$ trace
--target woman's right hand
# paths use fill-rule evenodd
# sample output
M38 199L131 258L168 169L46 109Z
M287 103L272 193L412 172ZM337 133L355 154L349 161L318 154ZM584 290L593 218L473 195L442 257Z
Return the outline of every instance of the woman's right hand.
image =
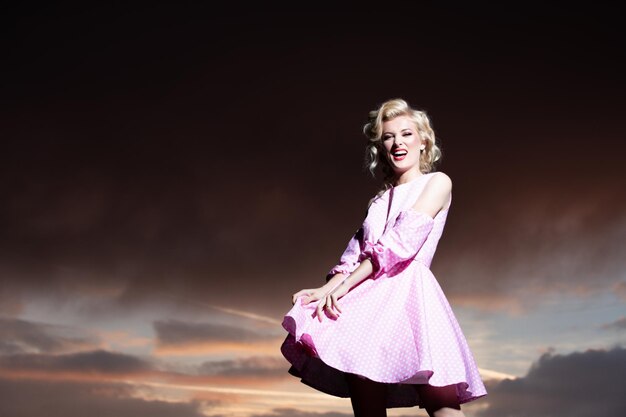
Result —
M299 297L304 297L302 301L302 305L306 305L312 302L319 300L325 296L325 291L321 288L316 288L314 289L303 289L295 293L292 297L292 304L296 304L295 303Z

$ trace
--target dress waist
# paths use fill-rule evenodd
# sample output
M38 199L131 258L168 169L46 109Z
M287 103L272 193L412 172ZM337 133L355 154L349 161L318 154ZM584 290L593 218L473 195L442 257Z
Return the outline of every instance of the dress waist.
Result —
M428 269L430 269L430 266L432 262L432 258L423 258L418 256L414 258L413 258L412 262L416 262L419 263Z

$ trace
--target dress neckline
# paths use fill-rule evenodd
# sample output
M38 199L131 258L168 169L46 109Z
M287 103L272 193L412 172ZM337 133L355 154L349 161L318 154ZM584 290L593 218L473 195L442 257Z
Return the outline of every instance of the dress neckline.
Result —
M391 189L395 189L402 186L415 183L419 181L425 177L429 176L435 173L436 172L430 172L421 175L411 180L401 184L391 186Z

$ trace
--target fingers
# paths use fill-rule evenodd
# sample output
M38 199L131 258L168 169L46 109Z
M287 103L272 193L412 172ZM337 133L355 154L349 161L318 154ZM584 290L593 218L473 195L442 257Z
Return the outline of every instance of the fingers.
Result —
M294 294L293 293L293 298L295 299L299 297L299 296L306 295L311 291L307 289L304 289L299 291Z
M333 318L338 318L341 311L338 307L339 307L336 297L333 293L331 295L327 297L327 304L326 313Z
M338 302L335 295L333 295L335 294L331 295L332 308L336 310L338 313L342 313L342 311Z
M338 298L336 294L327 294L320 298L314 290L310 289L304 289L292 295L292 305L297 302L298 298L302 297L301 302L302 305L307 305L319 299L319 301L315 309L314 317L316 314L320 323L323 319L323 315L336 320L342 312L341 306L338 302Z
M322 317L326 309L326 298L322 298L324 299L321 299L317 306L316 311L317 316L320 323L322 321Z
M336 296L331 294L321 299L317 306L316 311L317 316L320 323L325 315L330 318L335 319L339 318L339 317L342 312L336 298Z
M295 303L299 297L306 295L306 296L310 295L311 290L307 289L303 289L292 295L292 304L296 304Z

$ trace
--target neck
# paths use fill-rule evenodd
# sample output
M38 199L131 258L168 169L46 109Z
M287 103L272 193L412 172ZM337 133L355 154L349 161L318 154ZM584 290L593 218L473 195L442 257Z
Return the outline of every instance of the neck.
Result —
M420 169L415 170L411 169L404 172L395 178L394 185L400 185L411 181L423 175L425 175L418 170Z

